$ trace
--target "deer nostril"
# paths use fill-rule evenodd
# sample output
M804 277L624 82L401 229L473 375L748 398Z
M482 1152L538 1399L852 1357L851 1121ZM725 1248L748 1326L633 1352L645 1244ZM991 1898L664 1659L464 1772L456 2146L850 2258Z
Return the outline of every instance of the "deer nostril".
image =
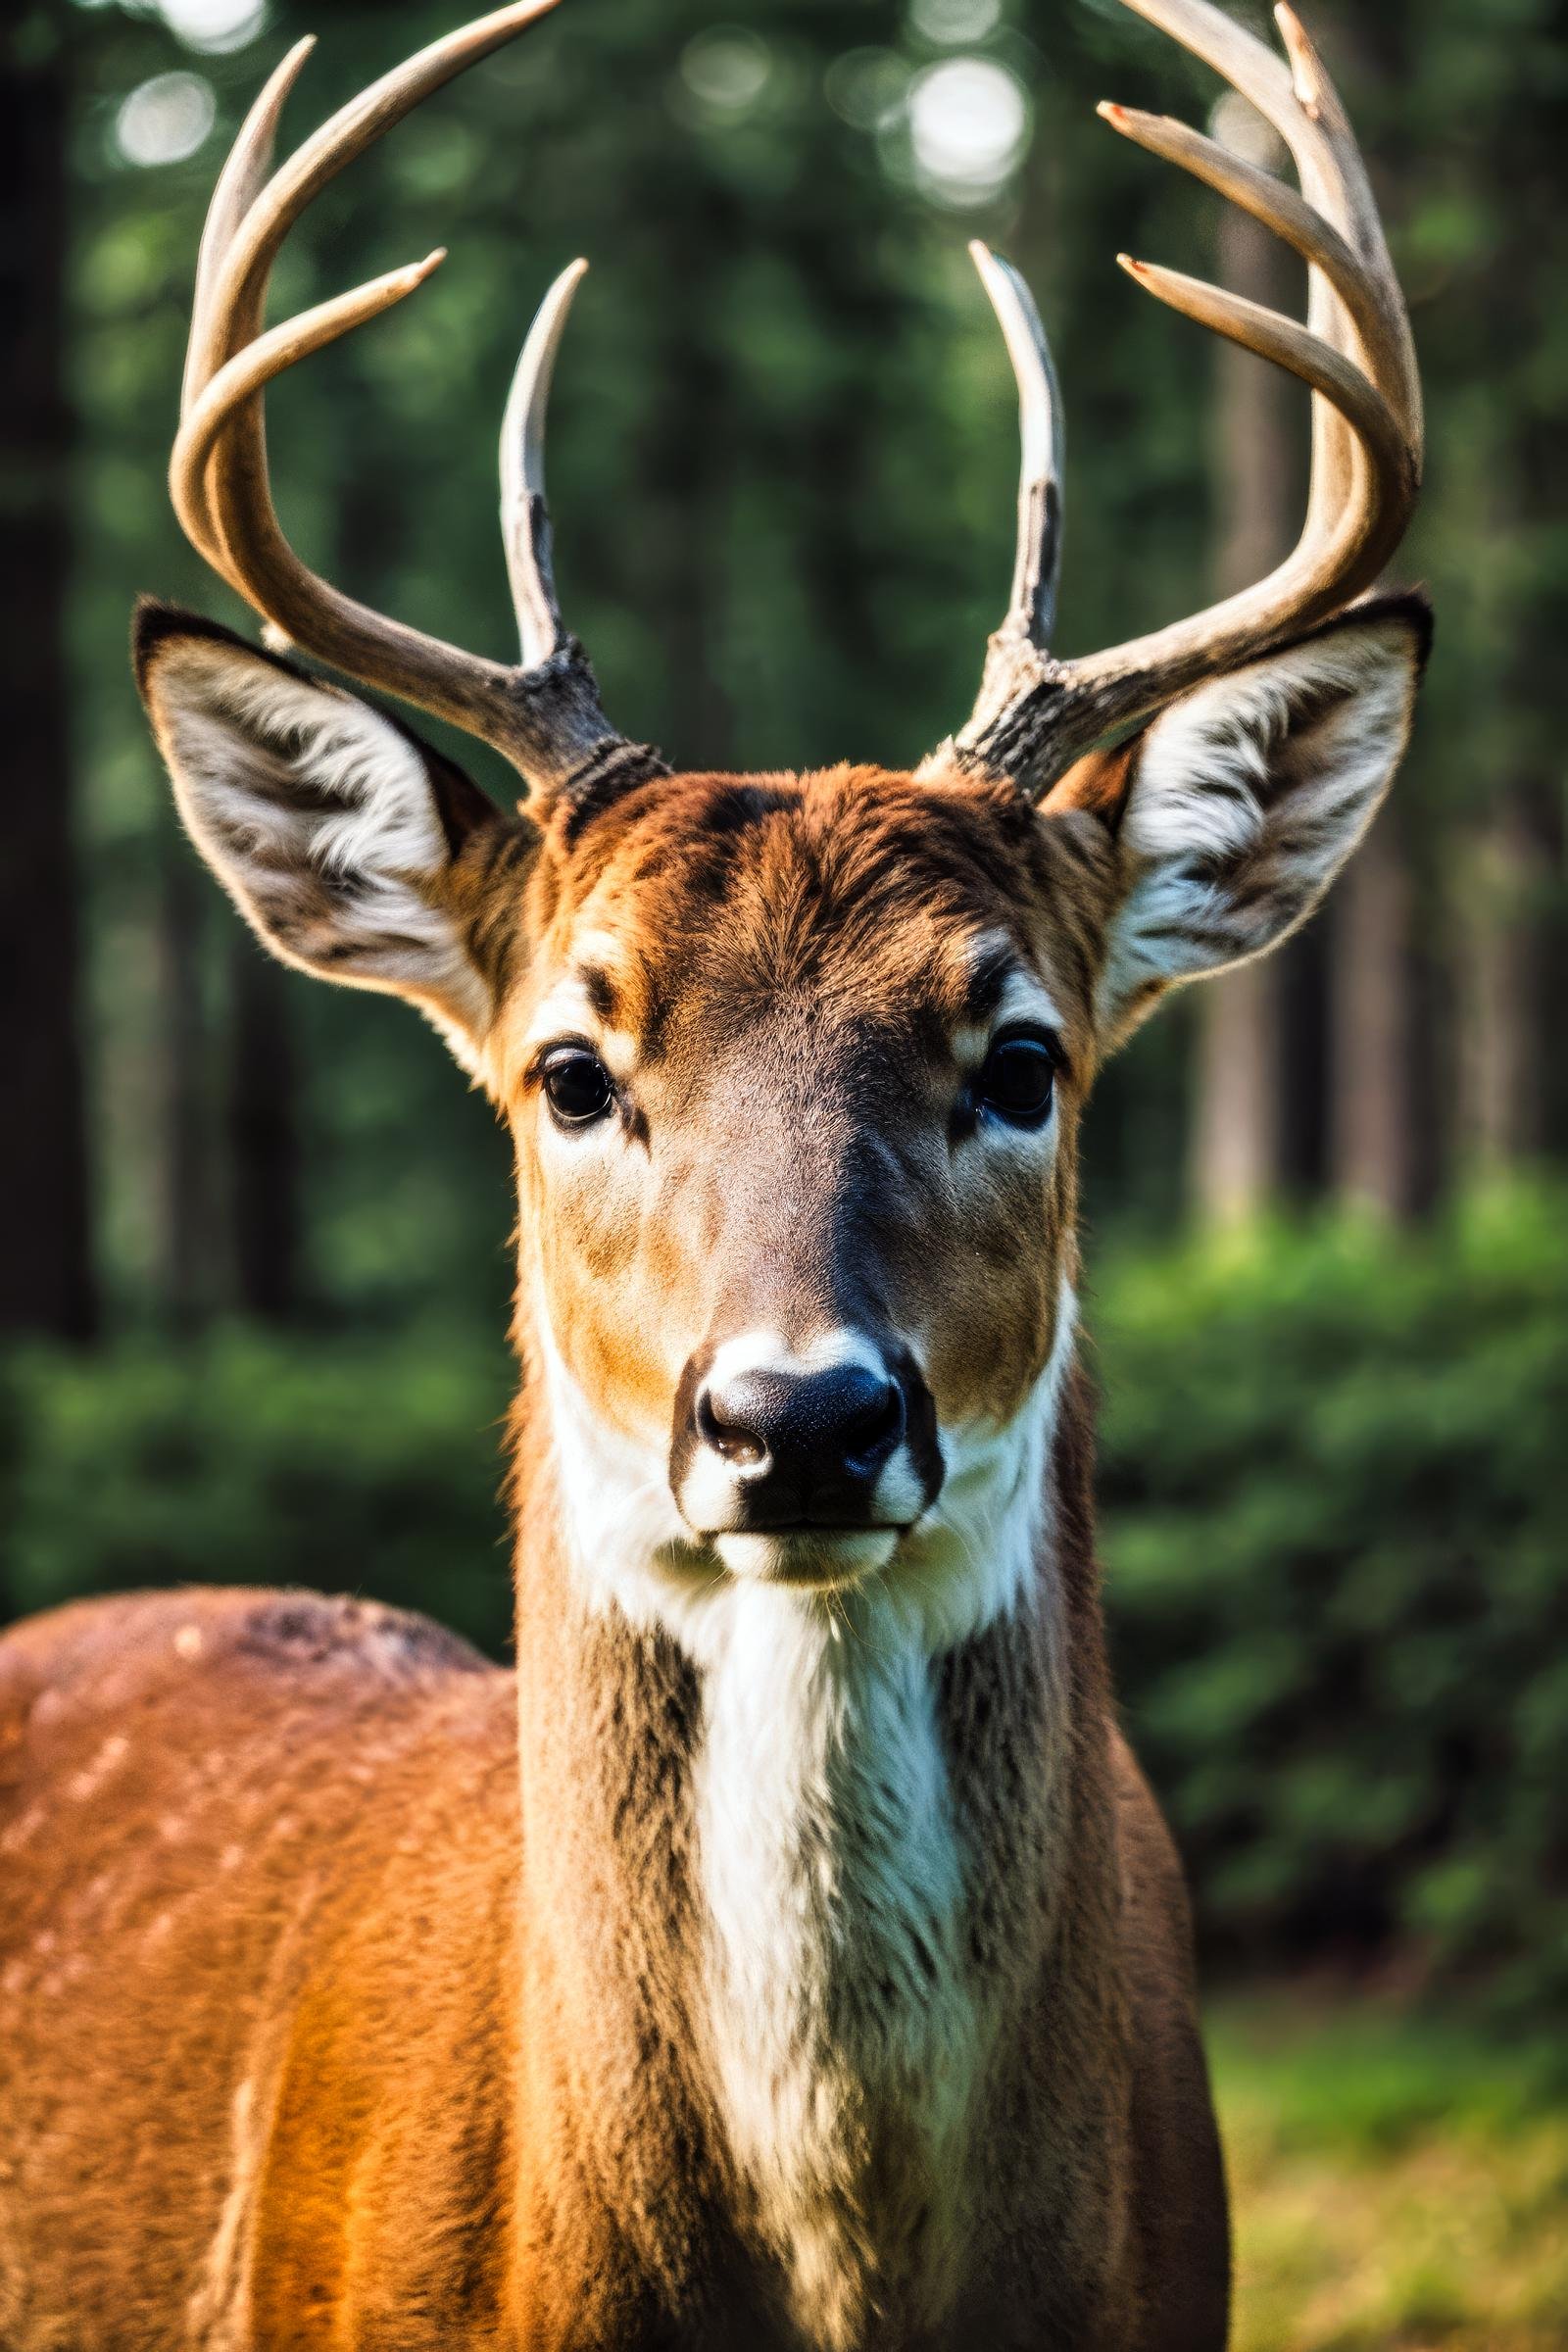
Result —
M882 1383L880 1395L866 1397L848 1417L843 1426L843 1444L847 1462L868 1465L889 1455L904 1436L906 1414L903 1388L889 1378Z
M700 1436L707 1445L737 1468L755 1468L766 1461L769 1449L763 1437L739 1418L725 1418L715 1405L712 1392L706 1386L698 1395L696 1416Z

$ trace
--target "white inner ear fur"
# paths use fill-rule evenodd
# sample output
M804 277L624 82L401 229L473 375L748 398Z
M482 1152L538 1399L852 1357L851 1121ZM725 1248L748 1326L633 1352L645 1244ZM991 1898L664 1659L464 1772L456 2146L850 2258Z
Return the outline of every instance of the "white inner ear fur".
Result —
M333 687L300 679L228 643L192 637L159 649L148 683L149 700L182 817L202 855L267 945L284 959L325 978L409 996L434 1019L466 1064L489 1012L487 991L452 921L420 892L451 860L428 771L417 747L374 710Z
M1099 1000L1102 1025L1111 1036L1165 984L1217 970L1268 950L1310 913L1366 830L1394 776L1408 740L1419 672L1418 637L1407 618L1385 613L1335 630L1192 691L1158 716L1144 739L1120 835L1134 879L1112 930Z

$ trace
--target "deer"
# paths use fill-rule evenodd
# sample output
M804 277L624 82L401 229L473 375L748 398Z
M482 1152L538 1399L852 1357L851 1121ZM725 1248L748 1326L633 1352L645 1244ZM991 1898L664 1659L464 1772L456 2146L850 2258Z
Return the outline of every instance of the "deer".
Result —
M267 624L264 645L156 601L137 611L135 671L190 839L267 949L304 973L408 999L509 1124L516 1161L515 1668L504 1670L428 1621L350 1597L218 1588L84 1601L22 1624L0 1642L0 2339L8 2350L710 2352L1221 2351L1229 2326L1229 2224L1180 1862L1113 1711L1094 1544L1092 1399L1078 1351L1077 1138L1098 1068L1172 988L1261 955L1309 916L1370 822L1405 751L1432 626L1425 596L1380 589L1421 480L1421 396L1407 318L1358 147L1318 53L1287 6L1280 52L1203 0L1127 0L1252 102L1294 156L1300 191L1172 120L1106 106L1112 128L1265 223L1309 265L1305 324L1142 260L1123 265L1157 300L1304 382L1314 408L1312 477L1300 543L1269 579L1121 647L1069 660L1052 651L1062 539L1061 404L1037 308L1007 262L974 249L1016 376L1023 448L1013 586L967 722L914 770L687 773L614 730L555 591L543 466L550 376L582 264L557 279L524 344L502 430L502 525L521 649L508 667L369 611L302 565L270 493L263 399L274 377L413 292L440 255L268 327L267 278L282 241L325 183L439 86L531 25L552 0L522 0L450 34L356 97L274 172L276 123L308 42L266 84L220 176L201 246L171 490L189 541ZM516 771L514 814L376 698L454 723Z

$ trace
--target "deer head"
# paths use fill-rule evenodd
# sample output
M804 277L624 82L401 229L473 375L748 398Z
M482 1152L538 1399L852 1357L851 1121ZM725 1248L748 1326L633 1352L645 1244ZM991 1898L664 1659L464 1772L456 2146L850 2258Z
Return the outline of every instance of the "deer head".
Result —
M172 492L188 537L271 628L340 673L460 725L508 756L527 788L521 814L508 814L396 718L284 657L155 605L138 619L137 671L188 830L221 883L272 952L318 976L404 995L436 1021L512 1127L520 1204L519 1337L545 1415L571 1552L590 1587L638 1613L699 1612L714 1593L750 1580L829 1590L873 1580L944 1637L990 1618L1024 1571L1049 1406L1070 1348L1078 1126L1098 1066L1168 988L1265 952L1311 911L1369 822L1404 751L1429 628L1419 598L1362 600L1403 532L1418 487L1422 419L1407 321L1354 143L1322 67L1290 10L1279 9L1289 64L1200 0L1128 0L1240 87L1284 135L1300 168L1301 195L1177 123L1102 109L1117 130L1191 171L1285 237L1312 266L1308 327L1140 262L1124 265L1159 299L1297 374L1314 394L1314 476L1301 545L1269 581L1191 620L1076 663L1049 652L1060 545L1059 406L1035 307L1005 263L975 249L1018 376L1024 448L1015 586L969 722L913 774L862 768L745 777L680 774L613 731L552 588L542 475L545 392L580 264L557 281L524 347L502 436L503 522L522 650L515 669L477 659L367 611L306 571L281 536L268 493L262 393L281 369L408 294L440 256L264 331L267 273L283 236L321 184L431 89L527 25L551 0L525 0L441 41L354 101L269 178L275 119L309 44L286 60L256 105L218 186L202 254Z

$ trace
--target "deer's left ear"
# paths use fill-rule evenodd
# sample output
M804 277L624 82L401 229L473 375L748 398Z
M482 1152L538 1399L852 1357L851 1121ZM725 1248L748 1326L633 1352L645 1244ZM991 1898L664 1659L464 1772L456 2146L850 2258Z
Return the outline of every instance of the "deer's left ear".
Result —
M1110 1044L1125 1036L1169 985L1223 969L1272 948L1311 912L1363 834L1393 779L1408 741L1417 690L1430 644L1432 619L1424 597L1406 596L1363 605L1294 647L1207 683L1175 701L1152 722L1133 750L1107 756L1120 764L1115 824L1124 877L1123 895L1111 924L1100 999L1101 1030ZM1082 772L1063 780L1061 806L1086 803Z

